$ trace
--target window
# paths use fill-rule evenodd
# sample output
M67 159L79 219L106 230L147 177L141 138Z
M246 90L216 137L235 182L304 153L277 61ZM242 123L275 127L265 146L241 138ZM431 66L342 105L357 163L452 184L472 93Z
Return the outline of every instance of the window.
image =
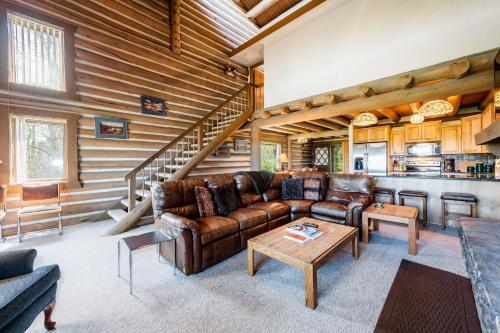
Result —
M65 152L66 120L62 119L43 118L27 116L10 115L11 124L11 154L12 182L16 184L50 180L61 180L66 178L66 159Z
M340 144L333 144L332 146L333 166L333 170L331 170L335 173L339 173L343 172L344 165L343 156L343 146L340 142Z
M273 172L275 172L276 168L277 168L278 158L280 154L281 148L281 146L277 144L270 144L266 143L261 145L261 170L265 170Z
M64 29L17 13L9 12L7 14L8 27L9 71L9 82L19 84L60 91L66 91L65 82L64 59Z
M322 147L315 147L314 154L314 165L317 166L328 166L329 160L329 155L328 146L324 146Z

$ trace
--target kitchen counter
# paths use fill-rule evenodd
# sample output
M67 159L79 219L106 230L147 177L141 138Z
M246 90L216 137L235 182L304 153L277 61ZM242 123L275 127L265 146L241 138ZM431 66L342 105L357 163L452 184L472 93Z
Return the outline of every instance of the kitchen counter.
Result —
M443 173L439 175L426 175L421 173L401 172L389 172L385 175L377 175L374 177L395 177L402 178L406 177L426 179L435 179L458 180L481 181L489 181L500 182L500 177L498 178L495 177L495 174L477 174L455 173Z

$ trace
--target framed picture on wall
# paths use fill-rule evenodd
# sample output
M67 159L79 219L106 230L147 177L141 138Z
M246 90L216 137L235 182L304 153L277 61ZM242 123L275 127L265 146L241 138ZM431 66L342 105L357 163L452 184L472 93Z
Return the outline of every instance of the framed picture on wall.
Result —
M154 97L148 96L141 96L141 110L143 114L146 114L158 116L166 116L165 101L162 99Z
M249 142L248 140L240 139L235 139L234 142L234 147L235 151L240 152L247 152L248 150L248 146Z
M128 121L125 119L109 118L99 117L95 117L95 126L96 138L126 139L128 139Z
M220 158L229 158L231 157L230 146L226 144L222 144L224 145L221 145L215 150L214 155L215 157Z

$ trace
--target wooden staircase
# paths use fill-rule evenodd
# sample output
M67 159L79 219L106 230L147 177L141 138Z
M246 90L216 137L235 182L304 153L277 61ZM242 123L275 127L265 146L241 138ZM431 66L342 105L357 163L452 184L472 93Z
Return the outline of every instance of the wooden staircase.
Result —
M151 188L154 183L166 181L183 179L234 132L240 128L247 120L251 118L254 111L253 97L254 89L253 85L247 84L232 96L205 116L175 139L166 145L127 174L124 179L128 184L128 195L120 200L114 208L107 211L108 215L118 223L109 229L105 235L110 236L124 232L134 226L153 223Z

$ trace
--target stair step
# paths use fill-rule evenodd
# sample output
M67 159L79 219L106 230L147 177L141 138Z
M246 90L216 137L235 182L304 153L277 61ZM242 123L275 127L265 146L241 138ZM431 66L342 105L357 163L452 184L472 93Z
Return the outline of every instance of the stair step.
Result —
M148 197L151 196L151 192L150 191L145 189L144 192L144 197ZM136 195L142 197L143 197L143 193L142 189L138 189L140 190L136 190Z
M111 210L108 210L107 213L109 216L117 222L121 221L127 214L127 213L125 210L121 209L115 209Z
M128 204L128 199L122 199L121 202L124 206L129 207ZM140 201L135 200L135 205L137 206L140 202Z

